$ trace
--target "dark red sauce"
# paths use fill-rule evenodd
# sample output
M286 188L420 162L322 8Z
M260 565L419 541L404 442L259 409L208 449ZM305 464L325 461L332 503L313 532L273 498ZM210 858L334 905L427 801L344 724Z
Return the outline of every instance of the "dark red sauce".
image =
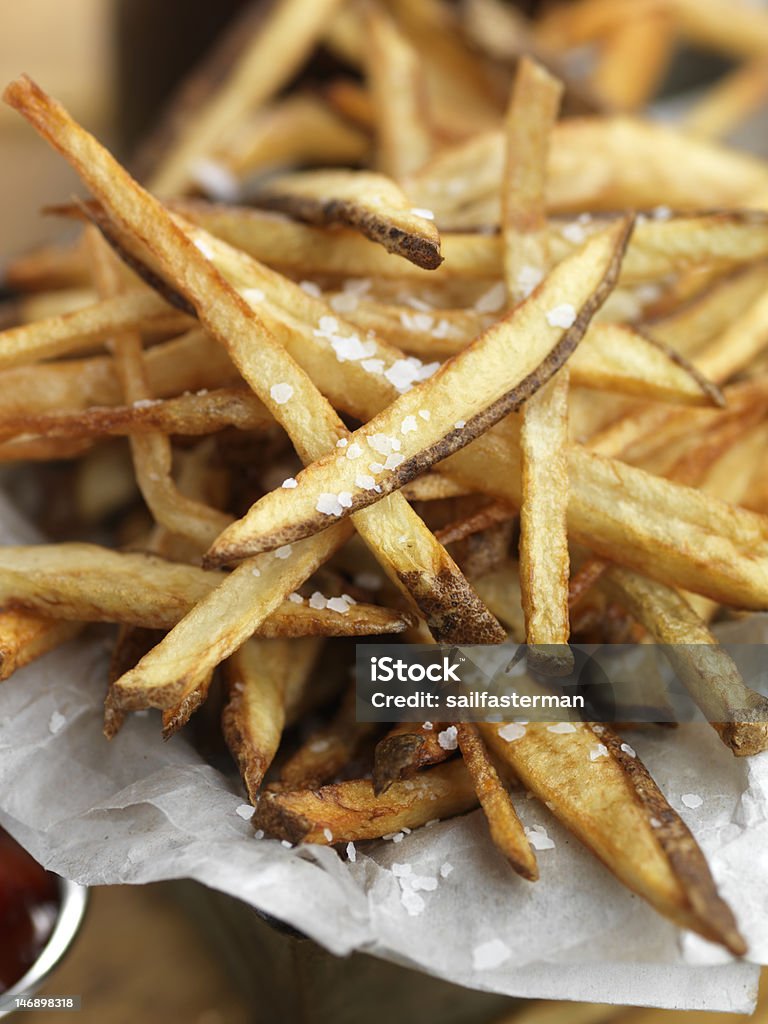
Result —
M60 898L57 876L45 870L5 832L0 828L0 993L6 990L21 978L37 959L51 934L58 914Z

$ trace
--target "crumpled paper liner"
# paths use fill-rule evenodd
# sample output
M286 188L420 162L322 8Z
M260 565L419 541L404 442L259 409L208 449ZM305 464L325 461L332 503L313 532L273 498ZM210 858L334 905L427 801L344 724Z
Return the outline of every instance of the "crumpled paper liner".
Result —
M630 741L702 845L722 892L733 907L749 945L749 961L738 962L695 935L681 932L623 887L537 800L520 795L514 799L526 827L543 826L555 847L538 851L541 879L534 885L517 878L491 843L481 811L415 831L400 840L359 844L355 863L344 863L333 849L313 846L287 849L278 841L254 838L251 825L235 812L245 799L238 779L209 767L181 735L164 744L156 713L132 715L120 735L109 744L100 733L107 652L99 641L80 641L54 652L0 685L0 822L47 867L83 884L144 883L161 879L190 878L237 897L304 932L336 955L361 950L467 986L510 995L749 1013L755 1002L760 963L768 963L768 753L748 760L734 759L705 723L635 733ZM0 543L27 543L38 538L0 497ZM765 642L768 638L768 615L727 627L730 642ZM402 899L406 863L417 880L422 912L410 914ZM501 939L503 961L491 967L475 965L479 946ZM695 811L681 804L682 793L697 793L704 801Z

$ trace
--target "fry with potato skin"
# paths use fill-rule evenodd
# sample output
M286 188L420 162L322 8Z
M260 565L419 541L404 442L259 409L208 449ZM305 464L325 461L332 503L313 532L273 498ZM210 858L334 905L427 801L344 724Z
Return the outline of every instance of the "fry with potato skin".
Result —
M461 759L454 760L418 773L411 779L394 783L383 796L375 797L371 780L358 780L328 785L316 790L264 791L252 824L270 835L295 843L329 844L379 838L404 828L416 829L432 820L464 813L477 806L477 799L471 779Z
M369 505L478 437L520 404L546 382L576 348L590 320L614 285L632 221L622 221L590 241L582 252L554 269L544 284L528 300L478 338L470 347L446 363L430 378L398 398L387 409L349 436L349 452L359 452L364 465L377 454L378 437L400 436L402 423L409 416L418 427L397 441L395 467L376 470L374 482L381 491L360 486L356 458L343 459L340 467L334 452L300 474L289 498L275 490L255 504L246 517L222 533L205 558L208 565L221 564L304 537L326 528L329 522ZM569 299L575 316L569 329L550 327L545 314L552 307ZM332 495L348 491L350 501L331 515L318 509L322 495ZM421 410L429 410L429 419L420 416Z
M463 760L472 778L479 801L488 821L491 836L495 844L504 855L518 874L530 881L536 881L539 876L536 859L508 792L498 775L475 723L462 722L456 725L459 746Z
M75 637L82 628L82 624L75 622L67 622L43 616L29 610L3 608L0 612L0 682L8 679L15 672Z
M400 722L392 727L390 731L377 744L374 752L373 779L374 795L379 796L386 792L393 783L411 777L418 771L426 767L443 762L450 756L451 752L440 744L438 737L446 723L426 723Z
M724 945L737 956L747 951L730 909L719 896L704 858L690 831L667 802L638 757L623 751L620 739L605 726L573 723L573 733L554 733L543 723L528 723L521 738L507 742L500 737L498 724L479 724L480 732L492 752L510 767L515 774L626 885L677 924Z
M167 214L162 205L141 189L118 163L55 102L26 77L9 85L4 94L51 144L63 153L108 209L113 225L139 245L139 257L161 265L175 288L195 306L199 319L224 346L249 384L288 433L305 463L330 450L347 434L346 427L305 374L246 303ZM400 495L391 495L377 508L355 517L355 525L368 544L376 549L390 578L411 595L437 637L448 642L501 642L504 633L479 600L454 563ZM410 538L403 569L402 536Z
M385 176L368 172L336 171L317 171L291 174L272 179L254 198L254 205L281 212L307 223L324 226L332 224L344 225L358 230L369 239L383 246L387 251L401 256L425 270L434 270L441 263L439 234L432 221L413 212L407 199L395 183Z

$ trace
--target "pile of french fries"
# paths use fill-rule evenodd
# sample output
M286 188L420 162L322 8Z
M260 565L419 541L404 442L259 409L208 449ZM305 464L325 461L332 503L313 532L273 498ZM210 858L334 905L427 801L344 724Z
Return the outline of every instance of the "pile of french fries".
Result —
M219 667L225 698L221 726L254 808L255 828L287 842L348 844L393 835L482 805L496 844L523 879L538 879L536 854L508 794L520 785L541 800L619 879L674 922L743 955L746 945L690 831L620 734L600 724L398 723L388 729L356 721L344 646L322 638L390 634L415 643L476 644L525 641L539 671L568 672L571 640L677 643L677 673L735 756L768 749L768 701L747 687L709 629L713 619L768 609L768 213L768 164L715 141L764 99L768 16L751 6L711 0L587 0L551 6L535 23L495 0L449 5L437 0L285 0L248 13L208 66L189 83L144 155L143 186L27 76L10 83L3 97L75 168L90 196L52 210L83 225L76 243L23 255L7 269L18 323L0 332L0 459L55 475L68 500L68 542L0 549L0 672L3 679L96 621L119 624L105 705L105 734L112 738L130 712L159 707L168 738L206 701ZM633 115L651 100L676 38L713 44L738 60L732 77L715 84L680 128ZM320 46L338 57L338 74L309 88L299 74ZM568 56L576 45L595 50L588 74L574 78Z

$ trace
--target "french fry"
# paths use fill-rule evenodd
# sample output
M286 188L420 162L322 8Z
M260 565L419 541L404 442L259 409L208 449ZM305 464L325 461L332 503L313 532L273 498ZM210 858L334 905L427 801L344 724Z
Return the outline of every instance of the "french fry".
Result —
M268 550L326 528L328 523L373 502L470 442L535 392L567 358L580 340L592 316L614 284L631 222L621 222L592 240L579 255L559 265L535 294L425 382L399 397L389 408L348 437L352 458L338 459L337 453L320 460L298 478L288 503L275 491L253 507L246 518L223 533L209 553L208 564L220 564L262 550ZM357 482L361 472L355 453L382 455L393 464L377 463L373 483L382 490L368 490ZM566 329L549 325L546 312L564 303L573 314ZM327 513L322 496L341 493L350 497L342 505L337 499ZM400 429L406 420L417 425L414 431ZM525 336L525 349L519 342Z
M380 740L375 749L373 771L373 789L376 796L383 794L397 781L411 777L418 771L426 767L443 762L449 757L451 752L439 743L440 732L445 728L445 723L417 723L403 722L394 726L387 735Z
M413 210L401 190L387 177L366 172L318 171L274 177L254 198L255 205L287 214L301 221L322 226L337 224L355 228L368 238L394 253L427 270L433 270L441 263L439 234L430 219Z
M66 313L0 332L0 370L58 356L81 352L106 339L113 333L147 328L162 329L181 334L189 324L189 318L171 309L152 292L136 290Z
M768 749L768 699L747 687L733 661L683 597L670 588L647 579L638 574L613 566L601 577L600 586L605 589L648 629L656 643L663 644L665 653L678 676L727 746L738 756L748 756Z
M50 142L60 148L102 201L111 206L113 222L140 240L142 252L149 248L190 302L194 300L200 321L222 342L244 376L276 419L286 428L304 462L334 447L348 432L330 405L323 401L308 377L270 334L243 299L225 281L201 251L178 229L160 204L141 189L98 143L75 123L58 104L27 79L20 79L6 90L6 98L17 105ZM354 518L356 529L376 549L393 581L411 594L437 636L449 642L502 641L503 633L450 560L401 496L392 496L381 507ZM401 536L409 537L408 568L404 572ZM461 604L463 616L460 624L454 610ZM315 414L311 422L305 413L310 408ZM257 345L251 343L257 330L260 336Z
M761 56L737 68L710 87L686 114L683 124L687 131L700 138L713 139L724 137L736 126L758 110L765 101L768 94L768 62Z
M0 682L6 680L15 672L75 637L81 631L82 625L76 622L65 622L19 609L0 610Z
M509 766L514 773L626 885L673 921L723 945L738 956L747 949L729 907L720 898L703 855L690 832L663 796L638 757L622 748L621 740L606 727L573 722L573 732L552 732L545 723L528 723L522 737L508 742L500 737L497 724L479 724L480 733L494 755Z
M357 722L355 718L355 689L349 689L332 719L327 725L318 729L282 764L276 788L299 789L316 789L335 780L357 753L362 745L379 729L376 723Z
M139 553L120 553L94 545L72 544L0 548L0 603L68 620L121 622L149 629L169 629L221 584L224 578L221 574ZM345 609L315 608L304 599L282 602L259 628L259 635L265 637L324 635L364 635L370 632L401 632L413 623L412 616L371 605L342 603Z
M695 0L670 0L670 8L686 36L698 44L714 47L717 51L731 54L736 57L759 57L764 55L768 46L768 19L763 11L745 4L734 5L720 0L704 0L700 3Z
M326 844L372 839L398 832L402 828L417 828L432 820L464 813L477 805L477 799L471 779L462 761L457 759L420 773L403 782L395 782L383 796L376 797L370 780L358 780L329 785L317 790L264 791L253 821L255 827L289 842Z
M81 411L0 418L0 437L12 437L25 434L39 434L49 438L97 438L159 431L165 434L207 435L230 425L242 430L263 431L275 423L262 404L249 389L241 387L184 395L170 399L149 399L125 406L95 407Z
M262 641L250 640L229 658L225 667L228 695L222 714L222 728L226 742L239 768L249 799L256 805L261 784L278 748L285 723L285 690L290 676L307 677L318 650L311 641L309 646L298 647L285 641Z
M632 111L645 106L653 97L667 69L675 39L674 26L668 12L661 8L638 14L628 8L626 18L601 40L597 64L590 78L593 89L612 109Z
M484 600L503 624L509 629L511 639L522 644L525 639L525 619L523 614L519 564L515 562L508 561L475 579L475 585Z
M510 797L495 768L475 723L457 723L457 729L459 746L465 765L473 781L479 801L488 821L492 839L518 874L530 881L538 880L538 868L535 857Z
M565 450L568 438L568 412L569 370L567 366L526 402L521 411L520 438L523 498L520 513L520 580L530 657L544 671L560 674L568 672L573 663L568 647L569 625L567 593L569 559L566 523L568 500L568 480ZM501 216L505 279L511 303L523 301L531 287L525 277L544 277L550 261L545 200L547 155L551 133L557 118L563 89L561 84L540 66L524 57L518 64L505 127L506 158L502 181Z
M224 81L197 113L195 119L184 124L170 149L163 155L150 180L151 188L162 195L184 191L190 183L196 159L215 155L227 132L245 116L273 96L301 65L319 36L325 22L339 4L339 0L290 0L280 5L257 27Z
M426 90L419 56L386 12L379 7L369 6L365 13L365 29L367 37L367 56L365 70L375 116L377 135L377 166L386 174L398 181L419 168L425 163L432 149L432 141L425 116Z

